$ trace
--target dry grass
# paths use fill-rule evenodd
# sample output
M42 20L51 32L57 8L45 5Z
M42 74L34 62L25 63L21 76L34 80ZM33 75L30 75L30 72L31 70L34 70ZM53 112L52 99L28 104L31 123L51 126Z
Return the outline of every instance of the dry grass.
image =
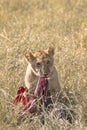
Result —
M85 0L28 0L0 0L0 78L1 76L0 87L0 130L20 130L18 129L25 130L33 130L38 129L43 130L86 130L87 120L87 35L87 1ZM28 119L20 125L16 125L16 119L10 111L8 111L9 104L11 104L17 90L20 85L24 85L24 77L27 64L26 63L23 55L25 50L28 48L33 51L40 49L44 49L50 46L54 46L55 50L55 64L57 68L61 85L64 95L68 100L68 108L72 110L76 113L76 118L73 124L65 123L62 126L58 119L52 119L45 113L46 123L42 128L37 126L36 122L30 123Z

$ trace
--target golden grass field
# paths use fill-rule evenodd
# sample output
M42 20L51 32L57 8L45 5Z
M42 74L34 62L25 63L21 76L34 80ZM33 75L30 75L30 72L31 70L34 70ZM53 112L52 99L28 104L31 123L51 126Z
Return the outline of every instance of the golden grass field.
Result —
M87 1L85 0L0 0L0 80L0 130L57 130L87 130ZM55 47L55 64L57 68L59 76L59 80L64 94L68 101L67 107L75 112L76 116L72 124L66 123L62 125L57 119L51 119L50 116L45 113L46 122L43 127L39 127L37 123L33 122L29 122L29 119L27 119L19 125L16 124L16 118L13 114L9 108L9 104L11 104L15 96L17 90L20 85L24 85L24 78L27 64L24 57L24 53L26 49L30 49L33 52L39 49L45 49L49 47L50 46Z

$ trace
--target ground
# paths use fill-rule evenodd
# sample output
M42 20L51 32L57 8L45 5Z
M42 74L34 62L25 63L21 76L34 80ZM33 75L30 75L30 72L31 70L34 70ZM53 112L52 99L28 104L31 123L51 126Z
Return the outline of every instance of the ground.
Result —
M0 0L0 75L1 79L0 84L0 130L29 130L38 129L43 130L41 129L54 130L52 129L59 130L86 130L87 120L87 35L87 1L85 0L27 0ZM20 85L24 85L24 79L27 63L24 57L24 53L26 49L30 49L33 52L39 49L45 49L51 46L55 48L55 64L59 75L59 79L64 95L68 99L68 103L67 107L72 110L76 113L76 118L73 124L66 123L66 125L61 125L56 118L50 121L50 116L45 113L46 123L42 128L38 128L38 124L34 122L30 123L28 119L20 125L16 125L16 119L8 108L12 102L15 96L17 90Z

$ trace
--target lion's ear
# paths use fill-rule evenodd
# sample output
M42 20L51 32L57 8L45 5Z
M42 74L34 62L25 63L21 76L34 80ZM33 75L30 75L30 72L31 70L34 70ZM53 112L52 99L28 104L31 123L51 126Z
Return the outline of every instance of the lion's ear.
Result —
M46 51L48 54L53 56L54 54L54 48L53 47L49 47Z
M26 56L24 57L28 60L26 61L32 62L35 58L33 54L28 50L27 50L24 55Z

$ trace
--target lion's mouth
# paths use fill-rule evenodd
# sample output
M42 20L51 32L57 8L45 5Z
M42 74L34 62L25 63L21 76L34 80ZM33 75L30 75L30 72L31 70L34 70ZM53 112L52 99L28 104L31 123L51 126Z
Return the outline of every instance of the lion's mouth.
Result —
M42 74L41 77L50 78L51 77L51 73L44 73L46 74Z
M48 73L44 73L44 76L47 77L48 77L49 74Z

